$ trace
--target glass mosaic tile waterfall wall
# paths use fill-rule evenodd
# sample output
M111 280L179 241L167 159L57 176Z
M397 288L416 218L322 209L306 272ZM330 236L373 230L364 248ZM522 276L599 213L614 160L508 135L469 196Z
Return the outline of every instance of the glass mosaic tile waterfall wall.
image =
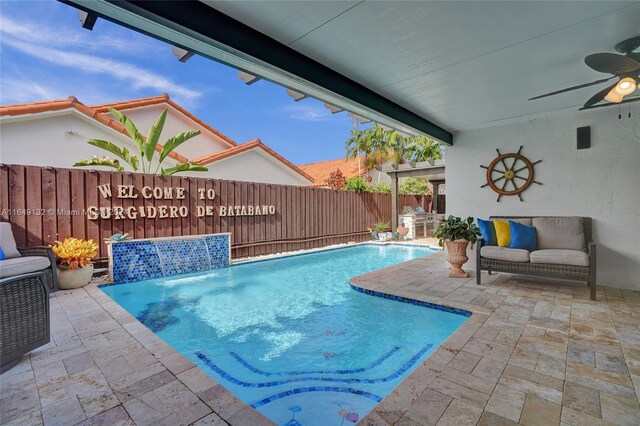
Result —
M206 271L226 267L230 265L230 233L225 233L188 237L177 237L131 240L111 243L109 260L111 277L114 283L125 283L165 277L181 274Z

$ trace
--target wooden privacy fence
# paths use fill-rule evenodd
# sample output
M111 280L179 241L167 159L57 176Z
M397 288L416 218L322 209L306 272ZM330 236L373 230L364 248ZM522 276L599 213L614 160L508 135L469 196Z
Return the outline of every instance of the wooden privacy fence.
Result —
M364 241L370 238L367 229L379 221L391 221L391 199L389 194L358 193L328 189L173 176L169 177L155 175L15 165L1 165L0 170L0 221L10 221L18 246L44 245L66 237L92 239L100 243L100 256L106 256L105 239L116 233L127 233L136 239L179 236L228 232L232 233L232 257L242 257L318 247L351 241ZM421 204L415 196L400 196L400 206ZM231 209L234 215L224 215Z

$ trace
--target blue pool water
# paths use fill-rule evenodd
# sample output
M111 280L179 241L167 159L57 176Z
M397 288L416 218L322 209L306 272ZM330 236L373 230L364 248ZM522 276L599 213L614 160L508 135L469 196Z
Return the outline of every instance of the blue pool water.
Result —
M433 253L430 248L398 245L360 245L279 259L243 264L209 272L102 287L102 290L178 351L187 357L235 395L279 425L333 425L352 424L365 415L466 320L466 316L374 296L357 291L347 283L352 277Z

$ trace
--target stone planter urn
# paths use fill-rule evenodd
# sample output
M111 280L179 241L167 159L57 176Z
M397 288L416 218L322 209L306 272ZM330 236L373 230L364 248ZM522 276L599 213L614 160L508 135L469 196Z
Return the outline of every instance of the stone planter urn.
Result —
M409 229L410 228L401 226L397 228L398 235L399 234L404 240L409 231Z
M389 237L389 233L383 232L379 232L378 235L380 241L387 241L387 240Z
M73 270L70 269L64 270L58 268L57 273L59 289L66 290L79 288L83 287L89 283L92 277L94 269L93 263Z
M464 278L468 277L467 273L461 268L468 260L466 253L466 251L469 241L465 240L456 240L454 241L445 241L447 252L446 258L452 267L448 272L449 277L460 278Z

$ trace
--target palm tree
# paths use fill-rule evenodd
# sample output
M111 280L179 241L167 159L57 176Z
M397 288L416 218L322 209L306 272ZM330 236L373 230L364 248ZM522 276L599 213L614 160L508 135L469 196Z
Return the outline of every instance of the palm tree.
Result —
M443 153L441 144L424 135L419 135L405 139L404 146L405 151L404 156L407 161L415 162L419 162L442 159Z
M346 158L358 158L358 165L359 175L362 175L360 164L360 155L364 155L365 165L365 170L369 171L388 160L396 164L401 164L407 161L416 162L441 159L442 155L441 145L427 136L421 135L406 138L394 130L386 130L376 123L376 124L362 131L355 129L351 131L351 135L346 144ZM380 172L377 179L380 180Z

